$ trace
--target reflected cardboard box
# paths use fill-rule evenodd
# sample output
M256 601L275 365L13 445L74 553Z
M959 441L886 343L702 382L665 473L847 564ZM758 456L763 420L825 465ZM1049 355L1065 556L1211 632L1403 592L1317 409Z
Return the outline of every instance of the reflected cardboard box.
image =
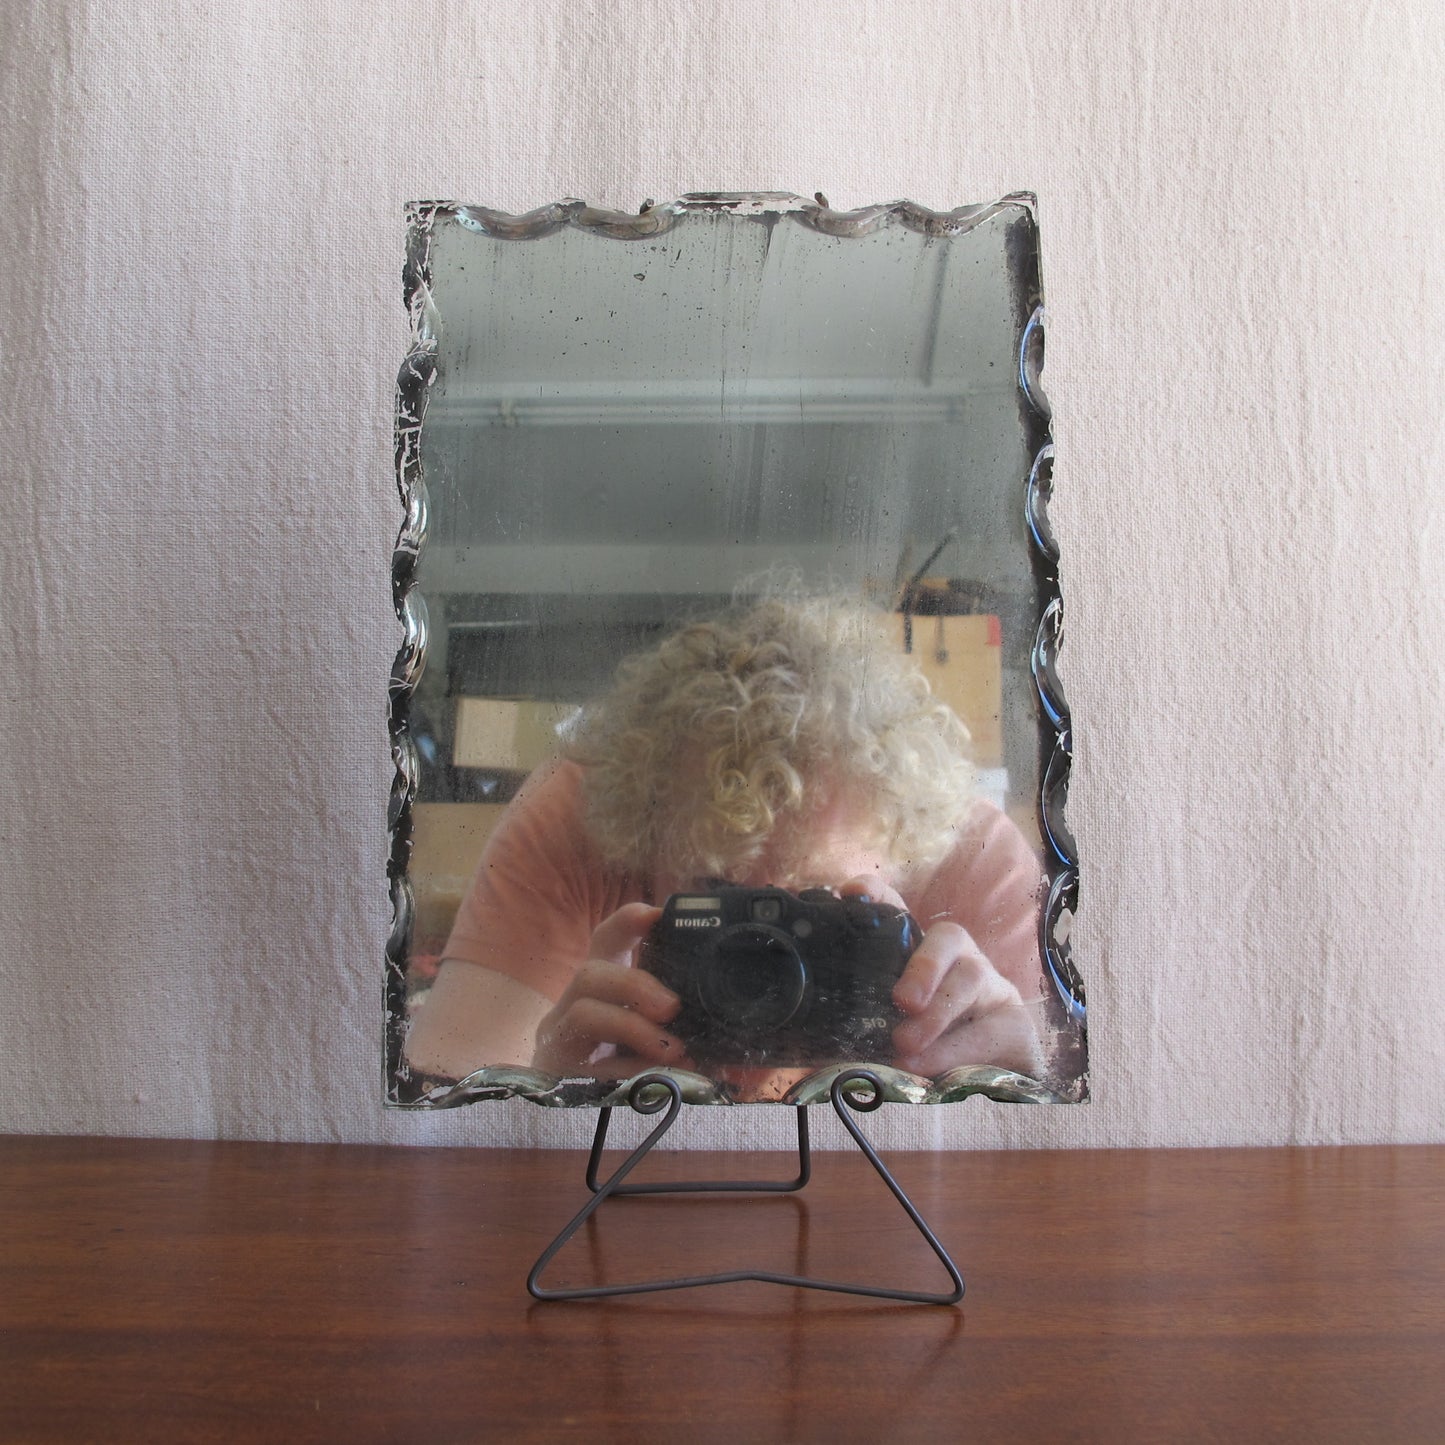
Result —
M912 615L911 619L898 618L900 648L911 623L911 650L937 697L953 709L971 733L973 759L982 772L1003 768L1001 626L998 617L991 615Z
M564 729L579 711L576 704L463 696L457 700L453 760L454 766L528 772L558 751Z
M410 870L415 902L413 950L416 958L435 960L442 950L463 897L469 889L489 837L506 808L506 804L431 802L414 804L412 851Z

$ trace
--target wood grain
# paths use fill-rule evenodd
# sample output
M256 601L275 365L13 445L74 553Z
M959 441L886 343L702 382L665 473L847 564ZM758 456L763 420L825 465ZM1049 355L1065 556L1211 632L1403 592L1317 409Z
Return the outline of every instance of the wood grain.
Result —
M9 1440L455 1440L732 1441L1185 1440L1438 1441L1445 1438L1445 1148L898 1154L890 1162L964 1270L969 1292L960 1309L899 1305L750 1284L584 1304L533 1304L523 1287L529 1265L583 1198L581 1159L568 1153L52 1138L0 1138L0 1437ZM754 1266L942 1288L939 1269L860 1157L823 1153L802 1197L614 1200L556 1263L554 1282ZM644 1166L654 1178L787 1172L787 1156L672 1154Z

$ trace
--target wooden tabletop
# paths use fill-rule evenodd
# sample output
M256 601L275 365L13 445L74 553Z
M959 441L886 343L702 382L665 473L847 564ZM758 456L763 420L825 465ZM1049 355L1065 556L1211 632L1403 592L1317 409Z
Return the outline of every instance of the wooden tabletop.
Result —
M580 1157L562 1152L0 1137L0 1437L6 1440L651 1441L1429 1441L1445 1441L1445 1147L895 1154L888 1160L962 1268L969 1290L961 1307L895 1304L752 1283L585 1303L534 1303L523 1287L530 1264L585 1197ZM758 1267L944 1290L943 1272L863 1159L853 1152L815 1154L815 1177L802 1196L610 1200L555 1264L550 1283ZM673 1154L644 1163L642 1178L788 1173L788 1156Z

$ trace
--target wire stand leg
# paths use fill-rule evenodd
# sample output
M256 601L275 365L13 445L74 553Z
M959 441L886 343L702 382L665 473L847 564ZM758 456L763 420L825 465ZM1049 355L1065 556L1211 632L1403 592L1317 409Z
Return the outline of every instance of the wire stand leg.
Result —
M588 1189L594 1195L604 1191L613 1196L710 1192L789 1193L800 1191L811 1179L811 1155L807 1108L799 1106L795 1109L797 1121L799 1170L791 1180L658 1182L635 1184L615 1184L616 1176L605 1184L598 1184L598 1174L612 1109L608 1107L601 1108L585 1176ZM676 1113L674 1109L656 1133L658 1139L670 1127ZM641 1078L632 1091L633 1096L649 1081ZM650 1150L655 1141L650 1135L643 1153ZM630 1106L637 1110L639 1106L629 1098ZM654 1076L654 1083L665 1081ZM644 1113L656 1110L638 1110Z
M716 1192L796 1192L808 1182L812 1169L805 1107L798 1107L799 1175L788 1181L691 1181L682 1183L625 1185L626 1178L674 1124L683 1101L678 1084L666 1075L645 1075L635 1081L628 1095L629 1106L640 1115L654 1115L667 1108L663 1118L605 1182L596 1180L611 1110L602 1111L588 1163L587 1184L592 1196L537 1260L527 1279L527 1289L538 1300L572 1300L657 1292L709 1285L751 1281L909 1302L952 1305L962 1298L965 1286L961 1274L926 1222L852 1119L851 1112L870 1113L882 1104L882 1086L878 1077L863 1068L840 1073L830 1089L831 1104L856 1143L947 1271L953 1287L946 1293L909 1291L764 1271L745 1270L610 1285L554 1289L543 1287L538 1281L548 1265L605 1200L615 1195Z

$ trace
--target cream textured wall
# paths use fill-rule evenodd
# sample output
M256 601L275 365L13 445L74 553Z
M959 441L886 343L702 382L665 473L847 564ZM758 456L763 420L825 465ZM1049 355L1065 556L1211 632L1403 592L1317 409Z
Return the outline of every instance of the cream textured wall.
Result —
M519 211L569 193L623 208L697 188L823 190L840 207L906 196L940 207L1027 187L1039 192L1051 317L1048 359L1078 762L1070 811L1086 864L1077 947L1092 992L1094 1104L1080 1109L886 1110L880 1133L891 1145L1141 1145L1445 1139L1445 1055L1440 1017L1445 901L1441 533L1445 11L1433 0L1313 0L624 3L493 0L234 0L228 5L8 0L0 29L5 246L0 403L5 479L3 671L0 1126L20 1130L403 1141L572 1142L589 1122L513 1103L424 1118L382 1111L378 1062L385 797L384 678L398 640L386 574L398 513L390 473L391 380L406 343L399 284L404 200L446 194ZM787 1120L755 1109L732 1119L753 1142L785 1144ZM728 1120L702 1111L691 1137L716 1143Z

